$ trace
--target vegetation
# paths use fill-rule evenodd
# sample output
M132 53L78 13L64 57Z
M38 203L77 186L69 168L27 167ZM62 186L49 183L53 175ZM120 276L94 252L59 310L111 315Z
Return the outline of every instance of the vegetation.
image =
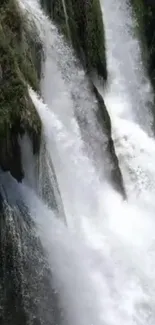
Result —
M22 179L22 170L20 160L20 150L18 144L18 136L27 131L32 138L33 144L34 152L38 151L39 146L41 127L41 123L38 115L28 94L27 83L35 90L39 90L39 61L41 53L41 48L39 43L35 43L27 27L26 18L21 13L15 0L3 0L0 9L0 80L0 142L1 148L0 161L0 165L3 169L11 171L14 176L18 179Z

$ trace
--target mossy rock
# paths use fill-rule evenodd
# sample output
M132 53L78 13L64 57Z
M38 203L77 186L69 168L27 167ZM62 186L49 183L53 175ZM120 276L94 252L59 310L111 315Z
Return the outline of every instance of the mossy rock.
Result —
M96 73L105 80L107 79L106 56L105 45L105 39L103 22L101 9L99 0L89 0L85 1L81 0L58 0L54 1L44 0L40 0L42 5L47 12L50 16L56 23L59 26L60 30L72 44L85 69L89 73L95 72Z
M26 132L29 134L32 139L34 152L37 152L39 148L41 129L41 124L40 119L31 100L28 93L27 84L37 91L39 90L39 76L40 72L38 63L41 49L40 44L34 41L26 24L26 20L20 11L15 0L5 0L0 8L0 79L0 142L1 146L0 165L4 170L10 170L19 181L23 175L20 158L20 149L18 145L18 136ZM19 155L15 155L18 151Z

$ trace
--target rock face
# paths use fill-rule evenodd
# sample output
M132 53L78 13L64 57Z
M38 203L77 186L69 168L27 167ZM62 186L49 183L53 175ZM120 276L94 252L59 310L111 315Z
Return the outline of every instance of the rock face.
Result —
M78 0L40 0L42 5L47 12L56 23L62 32L72 44L74 48L84 67L88 73L96 73L105 80L107 79L106 57L105 50L105 42L103 22L102 18L102 14L99 0L89 0L85 1L81 0L77 1Z
M107 141L105 142L106 148L105 150L108 157L109 158L110 166L107 163L106 170L106 174L110 176L110 180L113 184L114 188L126 199L126 194L123 182L123 178L119 166L119 162L116 154L114 144L111 135L111 122L110 117L108 113L103 99L97 88L92 84L92 87L98 102L98 108L97 117L99 122L103 129L103 132L106 136Z
M0 7L0 90L0 145L1 149L0 156L0 167L4 170L9 170L16 179L21 180L23 176L20 154L20 149L18 143L18 137L27 131L31 138L33 143L34 152L38 151L41 131L41 125L39 117L28 94L27 83L35 90L39 90L39 69L40 45L34 41L30 33L26 24L26 20L20 12L16 1L12 0L3 0Z

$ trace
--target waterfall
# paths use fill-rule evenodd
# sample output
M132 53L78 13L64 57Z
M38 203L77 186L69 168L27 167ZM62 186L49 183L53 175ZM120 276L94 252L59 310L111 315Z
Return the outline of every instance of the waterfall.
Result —
M42 11L37 0L19 0L20 7L26 13L30 28L36 26L44 51L44 60L42 69L41 92L42 96L38 94L28 85L29 94L42 122L42 137L39 157L33 157L31 143L26 134L20 141L25 178L21 184L17 183L9 173L0 172L0 192L3 198L3 205L0 211L1 234L0 243L3 254L0 264L0 271L4 280L0 285L0 308L2 324L17 325L26 324L45 325L116 325L120 324L131 325L155 325L154 273L155 261L154 202L155 182L155 142L152 136L151 125L152 121L149 107L152 103L152 91L140 57L140 49L138 41L131 31L132 20L130 8L123 0L120 6L115 0L105 0L101 2L105 19L105 28L108 56L109 81L105 90L99 89L103 94L112 122L112 133L128 196L127 201L114 189L106 174L106 164L110 164L105 148L106 137L96 118L97 103L81 65L54 26ZM13 276L13 296L7 281L5 265L7 261L14 270ZM21 307L22 313L17 321L15 317L17 310L12 310L12 296L15 301L15 307ZM14 316L11 320L6 305ZM130 62L129 52L132 58Z
M57 173L61 172L61 176L58 181L66 213L67 228L51 215L51 211L47 210L40 200L32 198L32 194L28 190L24 195L32 215L38 226L39 235L44 248L48 253L48 260L51 267L54 284L60 295L60 305L62 309L63 324L85 325L90 324L116 324L125 322L127 324L153 324L155 320L154 307L155 302L153 297L154 287L153 283L155 258L154 253L154 223L153 212L154 208L153 199L154 194L149 187L134 199L130 196L128 202L123 201L121 197L106 183L96 182L97 174L93 171L90 160L84 155L82 160L82 152L75 146L79 141L78 137L72 148L73 135L67 137L65 128L47 106L43 104L34 92L29 91L42 119L45 130L46 141L53 149L52 141L57 139L57 146L63 159L60 171L58 167L61 162L56 161L55 166ZM149 154L153 157L155 146L154 141L144 134L146 146L149 142ZM146 160L148 151L143 152ZM96 186L90 183L91 179L95 182ZM53 129L53 138L49 135ZM65 164L69 165L69 173ZM78 156L73 151L74 146ZM73 158L77 159L75 166ZM85 175L77 174L82 171ZM153 167L150 171L152 177ZM71 180L68 178L70 172ZM130 174L130 170L125 173Z
M97 195L96 190L97 190L99 181L94 169L87 156L83 152L83 143L80 138L80 134L78 126L75 120L67 116L70 121L70 126L71 130L67 129L50 109L40 101L32 90L30 90L30 94L33 101L41 117L44 127L45 137L49 156L54 158L53 160L54 166L58 180L59 186L60 186L64 204L64 208L66 206L67 215L70 214L77 214L77 211L81 212L81 208L87 210L87 214L93 213L95 203ZM92 187L94 190L90 190Z
M40 8L37 0L19 0L20 6L28 13L28 18L31 25L35 24L39 32L40 38L44 46L45 61L43 65L43 77L41 81L43 98L44 97L49 108L52 107L52 111L63 121L68 129L70 128L70 123L66 117L68 114L73 117L75 116L81 127L81 134L85 141L85 146L89 155L92 159L97 168L99 174L104 175L104 179L107 175L108 171L104 172L104 161L107 160L107 167L109 159L107 155L104 156L107 139L106 132L103 138L103 131L96 117L98 111L98 107L96 98L92 93L92 89L80 63L75 57L72 50L65 43L63 37L58 32L56 28L45 15ZM51 98L51 88L54 94ZM55 76L55 78L51 78L51 74Z

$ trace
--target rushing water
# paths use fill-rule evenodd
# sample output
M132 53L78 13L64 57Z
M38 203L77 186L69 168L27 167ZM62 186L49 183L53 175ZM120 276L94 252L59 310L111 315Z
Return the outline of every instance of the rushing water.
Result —
M111 0L104 0L103 5L106 27L110 77L105 99L112 119L113 134L128 196L128 201L124 201L108 182L106 177L101 179L85 142L89 137L83 137L78 117L83 116L86 123L85 127L91 135L92 150L95 150L98 140L104 147L104 136L98 127L94 113L96 109L95 100L90 93L89 86L83 71L76 63L72 53L66 46L54 27L42 12L36 0L21 0L22 10L27 11L30 21L34 20L45 48L45 59L42 83L43 100L29 87L29 93L41 118L43 126L42 150L40 156L40 176L38 181L36 170L37 163L32 156L29 142L26 137L21 141L23 161L26 176L22 185L17 184L9 177L7 181L4 174L0 175L7 207L13 212L15 208L21 212L21 204L27 207L22 214L25 223L21 228L18 216L16 224L20 230L20 246L24 244L26 257L29 261L29 272L39 278L40 284L45 282L46 285L40 288L39 283L31 280L32 286L30 295L34 305L33 310L26 304L26 311L32 313L36 306L40 324L86 325L155 325L154 269L155 265L154 199L155 169L153 162L155 157L155 140L149 137L151 117L146 108L151 92L148 80L141 66L137 66L137 41L130 33L131 18L129 8L123 2L121 7ZM28 295L25 286L27 271L23 261L22 266L24 298ZM103 171L107 159L104 152L102 161L101 155L97 154L98 164ZM133 58L132 63L127 60L126 52L130 48ZM143 111L138 123L139 114L134 114L134 106ZM146 132L143 123L144 115L148 118ZM44 254L47 260L40 265L40 259ZM32 234L27 224L30 219L32 224ZM31 242L29 259L28 250L30 238L34 238ZM35 263L33 263L33 252L35 252ZM144 95L141 99L140 89ZM25 232L30 235L25 238ZM134 95L132 90L134 81ZM30 319L33 323L33 314Z

